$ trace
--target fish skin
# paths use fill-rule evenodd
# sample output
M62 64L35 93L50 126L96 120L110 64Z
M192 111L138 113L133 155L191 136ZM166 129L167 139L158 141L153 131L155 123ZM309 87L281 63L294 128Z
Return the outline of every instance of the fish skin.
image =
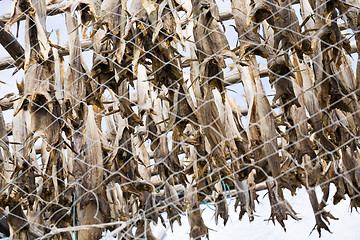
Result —
M268 190L269 190L269 198L272 208L270 217L273 222L277 220L284 229L286 230L284 222L287 218L288 215L297 220L296 214L289 204L284 198L282 188L285 187L291 190L292 188L288 182L282 176L280 167L281 159L278 153L277 132L276 132L274 116L269 101L265 95L258 71L256 69L256 64L254 56L249 63L252 68L251 79L245 82L246 85L251 85L246 87L248 89L255 89L252 101L250 104L248 115L249 127L249 137L251 149L253 149L254 159L255 163L259 165L263 169Z
M299 60L295 54L293 54L293 59L294 69L299 70L294 74L294 78L292 79L293 85L294 95L298 100L299 106L293 105L286 107L286 110L284 110L283 121L290 125L286 132L287 142L284 148L293 157L300 163L301 163L305 154L311 157L311 159L316 159L316 154L313 148L314 144L310 139L310 131L308 125L306 113L305 102L306 100L303 94L303 82L300 70L299 64Z
M360 6L360 1L358 0L345 0L342 5L341 5L337 8L341 11L340 12L345 14L347 18L347 22L349 26L353 31L355 35L355 39L357 48L357 52L359 55L360 51L360 21L360 15L358 9ZM360 61L357 61L356 74L356 80L355 87L358 88L360 87ZM359 93L358 96L360 95Z
M246 179L247 180L240 181L236 178L235 182L236 196L236 200L234 206L236 211L237 208L240 203L240 205L239 219L240 221L246 212L247 214L250 222L254 220L255 204L254 200L255 200L250 188L251 183ZM251 176L248 177L251 178Z
M226 100L224 104L222 101L221 96L219 92L215 90L214 95L215 99L215 103L219 113L220 122L224 127L224 137L226 138L224 151L227 158L230 157L232 161L231 162L231 167L232 171L236 173L237 177L242 179L247 177L252 168L246 164L252 164L248 155L247 157L248 149L248 139L243 126L240 119L239 111L236 107L232 99L230 99L229 95L225 92Z
M209 160L213 168L219 168L219 172L222 177L228 176L231 172L229 167L226 161L224 149L224 142L225 130L223 125L219 119L219 115L218 110L214 101L213 94L209 87L204 99L201 104L198 110L198 117L199 121L203 127L204 134L209 142L210 146L211 152L207 151L210 155L210 159Z
M285 232L286 230L284 220L287 220L287 216L291 217L295 220L299 220L301 219L296 216L296 213L292 208L290 204L286 201L283 195L282 189L279 187L277 182L271 177L270 176L266 182L269 193L269 198L271 206L271 214L270 218L275 225L275 221L276 219L283 228Z
M66 13L66 24L69 37L70 66L67 70L65 79L64 80L64 92L63 109L65 109L67 113L65 117L68 121L71 126L68 127L73 128L80 127L82 121L83 121L86 109L84 100L87 98L85 82L86 82L88 78L87 73L87 68L84 63L82 57L80 45L80 39L79 32L77 28L78 22L75 15L72 15L70 11L70 13Z
M189 214L191 229L190 236L197 238L204 235L208 235L208 230L201 218L201 212L198 205L205 197L200 195L209 194L215 191L213 184L223 176L227 176L244 167L231 165L231 170L226 160L230 152L237 156L230 156L235 159L247 152L251 152L255 154L247 154L248 159L257 161L263 159L262 170L266 171L264 179L270 176L267 182L272 210L271 218L278 221L284 227L284 220L289 216L296 216L294 212L283 197L282 188L286 186L284 182L292 183L292 172L284 174L288 169L294 167L286 159L290 154L278 154L282 150L275 139L282 137L279 132L277 122L272 112L270 104L265 96L261 82L255 70L248 74L253 77L246 87L249 110L249 118L251 122L248 136L244 135L239 116L230 111L226 116L220 104L224 104L229 108L227 97L223 102L216 98L219 92L224 92L220 82L216 82L213 77L218 74L222 78L222 64L224 59L223 52L212 59L202 59L201 73L206 72L211 81L205 78L193 83L193 87L186 86L181 80L182 76L179 61L174 64L161 64L161 61L168 62L178 54L176 50L172 49L174 43L180 39L173 27L177 24L175 15L169 10L163 10L162 14L158 13L156 17L165 19L161 31L144 32L146 40L139 42L140 47L138 53L142 55L141 51L150 49L155 44L160 45L153 53L161 53L155 56L161 58L159 62L152 61L155 71L165 69L156 76L149 86L155 85L161 94L155 93L152 100L157 101L159 109L157 113L152 109L145 108L144 115L134 119L128 116L133 116L132 104L128 101L129 95L124 96L125 100L118 98L119 92L128 94L127 83L131 83L132 78L126 75L120 84L109 85L109 92L113 93L115 103L110 105L114 110L104 107L113 118L116 126L109 131L108 139L102 137L98 128L101 124L101 116L95 120L93 108L92 110L90 100L85 102L75 115L68 117L72 130L78 134L72 137L72 146L68 150L72 147L80 161L89 161L92 166L98 164L91 161L99 161L101 167L87 169L85 165L76 166L68 179L75 178L79 179L84 173L81 168L95 175L97 179L91 180L87 175L84 179L85 186L94 192L98 191L103 194L104 184L99 183L107 177L102 171L104 167L113 172L118 171L122 178L114 178L121 183L122 192L116 195L121 203L125 213L118 218L126 222L142 209L140 204L147 205L149 211L154 205L153 192L154 188L148 181L150 177L149 172L146 173L146 181L140 181L142 176L137 169L139 162L133 151L133 129L136 124L141 124L143 116L149 115L146 130L153 137L147 137L153 141L152 147L156 148L158 160L161 166L159 171L162 178L167 180L166 196L168 199L168 203L179 202L177 192L173 188L173 184L179 181L187 187L192 192L189 209L195 211ZM326 74L331 74L333 79L319 91L323 94L331 90L330 97L326 96L322 98L320 103L311 98L307 104L300 100L300 106L291 106L286 121L293 121L297 127L294 134L308 136L313 132L322 131L314 136L316 140L320 139L320 143L315 150L317 154L322 144L328 150L346 143L351 135L356 135L357 116L353 113L358 109L350 101L357 102L356 98L341 96L343 102L328 110L329 116L316 114L316 117L310 119L312 129L307 126L305 111L305 107L316 113L326 108L337 100L335 97L348 94L356 90L356 82L346 65L346 58L342 58L343 54L333 50L322 54L320 61L327 66ZM338 202L347 195L354 197L357 191L351 185L359 186L360 174L356 170L353 174L348 172L358 166L359 156L355 155L358 151L356 144L352 141L349 145L336 151L337 157L331 162L335 166L328 170L323 169L330 160L324 158L317 160L308 177L310 186L314 186L319 184L324 185L324 180L336 179L332 181L337 184L337 192L334 198L334 202ZM40 110L33 106L31 113L35 113L28 124L23 120L18 124L27 125L33 132L29 134L25 130L23 133L34 138L29 139L25 154L31 160L32 145L42 132L45 140L53 145L61 138L52 133L45 132L49 129L56 133L59 128L58 123L54 122L55 129L48 128L50 118L47 118L49 112L57 118L61 116L60 105L53 99L52 90L47 90L47 86L39 84L35 81L24 87L24 93L33 88L45 88L43 92L37 91L35 96L27 95L35 103L42 106ZM190 125L195 128L183 145L191 148L197 155L190 160L192 166L186 169L195 179L194 187L187 182L178 176L174 176L174 172L184 172L183 167L177 156L181 147L169 149L166 133L173 129L173 142L182 142L184 129ZM94 217L98 209L105 209L100 213L103 217L107 215L106 204L102 198L89 197L90 193L80 203L80 208L84 214L83 224L99 223ZM56 170L62 168L60 162L66 161L53 152L47 152L46 147L42 147L42 163L48 167L46 174L53 178L63 179L55 174ZM275 99L284 97L290 100L301 94L297 93L291 86L294 76L288 79L278 78L277 93ZM329 42L340 39L335 25L327 26L318 31L316 37L322 37ZM52 71L51 65L42 66L35 62L29 62L27 69L29 74L46 76L47 72L43 74L35 71ZM174 118L168 121L169 113L162 113L169 110L171 104L179 105L181 109L174 110L173 114L180 118L187 116L193 111L191 122ZM216 200L218 207L216 219L220 216L227 220L226 205L222 207L224 197L222 192ZM307 153L299 153L300 157L309 155L312 159L304 160L309 162L314 159L314 151L310 150L312 142L305 146L301 145L296 148L306 148ZM176 94L186 95L193 91L199 101L191 104L190 98L186 98L186 102L182 99L177 98ZM35 174L32 170L31 174L22 180L21 187L28 180L29 188L35 186ZM293 71L292 67L283 63L274 65L281 65L287 68L285 73L272 66L271 70L279 75L285 75ZM146 235L146 227L147 221L137 223L137 236ZM309 86L305 91L313 87L312 76L308 70L308 80L298 79L299 83ZM218 9L211 7L208 12L216 22L218 28L219 14ZM17 110L19 118L31 103L24 101ZM88 237L96 239L96 232L83 231L80 238L84 239ZM107 167L101 160L105 154L112 154L111 163ZM239 180L246 179L249 185L254 183L255 179L245 178L249 174L245 173L241 176L234 176ZM54 187L54 196L57 198L60 187L56 181L49 181ZM77 70L87 74L86 68L82 63L76 62ZM153 21L152 11L148 11L142 21ZM279 49L287 48L286 44L294 45L289 39L296 37L288 35L289 42L279 45ZM360 207L358 198L352 198L351 207ZM161 2L162 6L169 6L174 2L170 0ZM29 55L40 60L46 55L33 54ZM183 125L177 129L172 125L181 120ZM177 212L170 209L168 213L178 219ZM175 86L175 81L179 81L178 85L167 92L163 89ZM244 73L251 68L245 65L240 69ZM287 137L293 142L294 132L290 132ZM70 227L69 223L62 223L57 227ZM322 47L315 42L313 49L317 50ZM53 197L50 193L48 197L40 196L46 201ZM158 44L160 40L169 40L164 45ZM84 23L89 23L89 16L84 16ZM334 7L341 8L333 1L329 1ZM88 85L85 84L85 93L88 97ZM231 137L231 144L222 140ZM76 155L69 152L69 161ZM159 50L170 49L170 51L163 54ZM13 127L14 134L22 129ZM97 69L95 73L101 75L102 69ZM228 126L232 131L232 135L228 135ZM100 222L107 222L106 218L100 218ZM214 96L214 86L219 90ZM263 145L258 151L254 150L259 145ZM316 207L323 209L323 202ZM245 75L241 74L242 80L246 81ZM139 59L144 62L149 56ZM314 6L320 1L312 1ZM97 100L102 101L100 93ZM151 220L157 219L156 213ZM83 136L89 136L88 142ZM224 171L220 173L215 173L220 169ZM150 88L153 95L155 88ZM203 1L207 3L212 3L215 1ZM112 33L117 31L110 27ZM340 160L341 156L345 157L344 161ZM341 70L342 74L338 74L337 70ZM51 187L43 185L43 189ZM309 91L311 96L315 91ZM20 165L26 170L27 166ZM240 211L252 210L247 208ZM299 65L304 64L301 59ZM35 65L39 69L32 69ZM109 65L109 72L113 70ZM53 160L59 158L58 163ZM135 180L136 183L127 184ZM110 39L103 38L104 42ZM19 172L18 168L13 175ZM251 189L247 192L252 195ZM150 232L148 237L153 238ZM174 39L170 41L171 34ZM285 58L284 63L290 59ZM258 67L252 62L254 68ZM249 199L239 201L247 202ZM324 12L323 17L329 12ZM142 23L138 21L140 28ZM134 51L130 47L129 52ZM142 8L145 3L141 2ZM94 145L96 141L96 146L87 148ZM166 34L161 35L164 30ZM343 177L338 176L339 172ZM128 37L132 37L131 32ZM38 49L40 53L43 49ZM22 213L17 213L19 217ZM126 231L131 230L131 226ZM49 60L53 61L50 56ZM331 16L335 19L335 15ZM28 190L24 192L32 192Z
M289 110L292 105L297 105L295 106L300 107L298 100L295 95L294 91L293 80L293 70L294 68L290 60L290 57L287 51L288 46L286 46L285 40L279 41L279 34L275 28L265 22L262 23L263 27L264 37L267 41L268 45L267 46L269 54L267 60L267 64L269 71L269 81L275 89L276 93L273 99L273 103L280 99L280 104L285 116L289 114ZM283 52L282 55L278 53Z
M220 28L218 24L219 18L219 11L215 1L211 0L204 0L200 1L193 1L193 13L196 24L194 28L194 33L195 43L198 50L198 55L201 60L210 57L217 54L223 50L229 48L227 40L223 32ZM220 57L214 59L221 68L226 67L223 57L219 56Z
M224 189L225 185L224 183L223 186L221 181L220 181L214 185L216 190L214 198L215 198L215 205L214 203L215 209L215 223L218 224L218 219L220 216L223 220L223 222L224 226L225 226L229 218L228 207L226 197L226 192L225 194L226 189Z
M105 189L102 183L104 178L103 164L103 160L100 137L99 136L99 130L96 124L94 111L92 107L88 107L84 125L84 130L82 138L82 151L84 152L84 156L81 168L81 177L82 185L87 190L82 197L79 208L84 211L84 215L83 219L80 219L82 225L101 223L106 221L107 212L109 209L103 198L105 195ZM100 239L103 230L100 227L95 229L87 229L79 231L79 239Z
M196 22L193 31L194 41L195 41L197 57L200 62L200 70L202 78L200 80L202 84L207 82L218 89L220 93L224 94L224 78L222 68L226 67L224 56L230 50L228 41L218 23L219 19L219 10L214 0L202 0L200 1L192 1L193 11L193 17ZM222 100L225 100L224 95Z
M165 181L164 192L165 190L165 203L167 215L169 216L169 220L171 229L173 232L173 224L176 220L180 226L182 225L181 221L181 217L183 210L182 202L181 202L175 189L168 181Z
M133 86L132 80L134 75L130 70L128 66L132 64L131 56L129 56L129 52L132 47L132 40L126 34L126 28L129 23L129 14L126 10L126 1L122 0L117 1L107 0L101 3L101 7L99 11L101 25L100 23L93 25L93 35L91 39L94 47L93 64L91 71L91 75L92 79L90 83L91 87L89 94L92 94L94 102L102 109L101 97L106 88L110 89L116 93L120 92L122 81L128 81Z
M250 17L252 21L256 23L260 23L264 21L265 20L269 22L270 23L274 23L276 19L275 14L277 11L276 5L276 1L272 0L261 0L259 1L253 1L256 3L250 13Z
M140 220L135 223L136 228L135 237L141 239L157 240L157 239L153 234L151 230L150 223L150 221L146 220Z
M54 88L54 61L52 53L45 29L45 1L17 1L17 5L22 5L22 7L14 11L19 11L26 16L25 55L25 64L24 68L25 74L23 89L19 89L23 94L15 109L13 127L14 140L24 143L25 148L16 155L14 174L20 171L25 171L16 181L17 187L21 189L21 194L16 197L21 200L23 193L32 194L27 198L28 204L26 219L35 223L44 224L43 219L38 213L39 199L51 201L56 199L56 194L50 193L44 196L46 190L52 188L53 183L57 193L58 188L64 186L55 181L48 181L39 188L37 188L38 181L35 177L40 174L43 178L45 173L53 176L54 169L57 168L57 156L54 149L61 146L61 133L60 129L61 123L60 117L61 113L60 105L56 98ZM40 170L35 157L34 144L36 140L41 137L46 147L46 151L48 154L48 162L44 164L43 169ZM36 227L30 227L29 233L35 231L41 235L44 229ZM19 20L14 17L8 26ZM34 198L37 193L40 199ZM31 239L33 236L27 236ZM61 178L60 174L57 177Z
M322 74L327 74L332 77L337 75L336 80L332 79L319 87L324 89L317 89L319 95L320 91L327 92L331 92L330 96L336 96L338 92L350 92L353 86L354 79L354 75L350 72L346 70L346 58L342 58L344 50L341 50L341 46L340 46L334 51L330 50L325 52L316 59L316 64L314 64L315 74L316 78L321 80ZM347 125L344 117L337 118L338 113L344 116L352 104L345 104L347 108L344 108L344 104L336 104L335 109L330 111L332 117L326 118L323 124L332 125L332 129L327 130L332 142L329 149L329 146L325 143L330 141L325 137L322 131L317 136L321 135L320 140L324 147L333 151L335 149L331 145L337 146L341 145L339 140L346 138L347 133L343 132L339 135L338 124L329 123L335 119L342 119L339 123ZM322 36L324 42L332 42L335 44L342 37L336 24L327 22L327 25L321 26L322 22L310 20L305 26L310 29L314 28L319 30L315 35L320 39ZM332 164L326 174L326 179L334 179L333 182L337 187L337 191L334 196L334 205L345 198L346 191L345 182L341 176L336 175L342 171L338 162L340 160L336 157L328 164ZM314 8L317 14L316 17L323 16L325 21L336 17L336 12L333 11L337 7L341 13L343 6L334 4L329 9L329 3L332 4L333 2L329 2L326 6L322 5L321 7L317 8L322 3L319 1L310 1L309 6L306 1L301 1L301 6L306 15L311 14ZM320 98L322 108L329 105L335 98L334 97L328 98ZM338 154L347 155L347 151L346 148L341 150ZM309 111L310 115L312 115L313 108L309 104L307 107ZM314 41L313 48L323 47ZM340 96L341 102L345 102L347 101L346 97ZM317 66L317 64L325 64L326 66L325 71L320 68L325 65ZM311 125L315 128L321 129L322 126ZM357 131L355 127L349 127L353 131ZM339 68L342 68L341 73L337 73ZM339 76L346 73L347 77ZM316 114L315 117L324 118ZM355 198L353 204L356 204L357 200ZM346 50L346 46L343 45L342 47ZM310 79L305 77L304 81ZM353 117L347 118L349 121ZM351 180L351 175L347 177ZM351 190L347 193L351 195ZM349 110L352 112L355 110ZM351 122L354 122L354 118ZM320 51L316 49L315 51ZM336 81L337 83L333 84Z
M6 198L8 197L6 195L2 195L1 197L0 195L0 205L3 209L4 208L9 205L10 213L12 214L8 214L7 219L10 229L10 238L29 240L35 239L38 236L33 236L29 231L29 225L26 220L27 220L27 218L17 200L11 197Z
M52 57L48 59L49 49L49 43L45 35L44 19L40 18L44 13L40 10L42 5L40 1L33 4L31 1L19 1L19 4L24 4L29 7L24 13L27 17L26 26L29 30L26 35L25 40L25 65L24 69L25 73L23 96L15 111L14 116L22 109L29 110L31 119L30 124L30 133L41 135L45 141L49 144L49 147L53 147L59 142L60 124L59 119L61 110L58 102L55 96L53 87L54 85L54 78L53 74L54 70L54 65ZM39 12L35 9L39 8Z
M190 184L186 187L184 195L185 195L185 202L188 215L188 220L190 227L190 238L195 239L199 239L204 236L206 236L208 240L209 238L209 232L208 228L205 224L203 219L201 216L202 212L199 206L199 200L196 193L197 189L194 185ZM191 183L193 179L190 179L190 183Z
M251 6L251 0L231 0L232 6L232 13L233 13L236 26L236 32L237 30L240 45L239 54L240 59L246 54L255 54L267 58L268 55L267 50L261 42L260 38L260 34L257 32L257 28L255 27L253 22L251 22L250 17L250 13L252 9ZM246 24L250 22L250 25Z
M326 214L327 212L320 208L317 198L316 193L314 189L312 189L307 191L308 193L311 204L314 214L316 223L313 229L314 231L315 227L318 232L320 238L321 236L321 231L322 229L327 231L331 233L330 229L329 228L323 220L329 222ZM330 213L329 214L333 217Z
M108 29L115 35L120 35L122 38L125 33L125 28L127 21L128 15L126 11L127 5L127 1L123 0L104 0L101 4L101 15L103 23L107 25Z

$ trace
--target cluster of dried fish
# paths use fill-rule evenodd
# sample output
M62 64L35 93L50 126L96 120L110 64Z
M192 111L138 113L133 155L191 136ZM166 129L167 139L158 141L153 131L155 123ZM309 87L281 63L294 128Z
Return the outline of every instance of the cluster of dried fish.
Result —
M360 49L360 2L356 0L335 1L299 0L302 20L298 18L290 0L231 0L239 46L230 48L216 0L133 0L129 9L126 0L70 0L61 9L68 34L69 60L65 60L59 53L59 44L51 42L46 27L46 0L15 0L12 14L0 33L10 34L10 27L25 17L25 53L18 65L24 68L24 79L18 86L20 98L10 95L0 101L0 213L5 214L12 239L50 238L55 239L100 239L105 229L110 230L109 236L118 234L119 239L147 238L156 239L151 231L150 223L167 225L161 213L165 212L171 229L176 220L181 226L181 215L188 213L191 239L199 239L210 234L201 216L200 204L204 201L214 202L216 224L221 217L225 226L229 217L226 191L232 191L236 199L235 210L240 207L239 220L247 213L250 220L254 220L256 190L267 189L271 208L271 221L278 221L283 228L288 217L300 219L284 197L283 190L288 188L295 196L297 188L306 187L314 211L317 231L330 230L325 222L336 218L326 211L330 184L335 183L334 205L349 195L352 208L360 207L360 148L358 140L360 120L357 89L360 83L360 64L355 75L348 55L351 49L349 40L338 25L340 19L354 32L358 53ZM239 73L248 109L247 116L242 116L240 108L228 94L225 83L224 70L228 66ZM271 104L259 72L258 56L267 61L269 81L276 92ZM90 70L82 56L81 42L84 38L92 41L93 57ZM11 132L6 130L6 122L2 113L13 105L15 110ZM314 189L318 185L324 194L320 203ZM182 55L187 55L190 67L183 68ZM277 113L272 109L274 104L279 105ZM186 21L181 20L180 13L185 13Z

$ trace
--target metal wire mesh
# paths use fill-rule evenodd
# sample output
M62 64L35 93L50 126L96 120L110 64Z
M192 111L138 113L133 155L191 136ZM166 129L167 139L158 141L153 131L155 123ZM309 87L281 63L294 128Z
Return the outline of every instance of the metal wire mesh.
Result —
M258 191L266 191L271 205L270 219L284 227L288 216L300 221L296 212L285 199L283 191L294 193L301 187L306 188L314 214L317 231L328 230L329 219L337 219L325 208L331 197L335 205L349 196L351 209L360 206L359 132L360 120L358 99L360 78L358 54L359 44L360 2L356 0L333 1L303 0L236 0L220 2L213 0L103 0L46 1L42 0L14 0L10 14L0 15L0 42L4 47L0 61L1 78L0 119L0 231L14 239L155 239L150 225L161 224L172 229L175 221L179 222L185 214L190 226L189 236L194 239L209 236L209 231L201 216L200 204L208 204L214 211L216 224L222 217L224 226L229 218L228 199L235 199L235 209L240 209L239 218L247 215L250 221L254 220ZM321 187L323 195L320 201L316 194L315 187ZM336 194L329 196L330 183L336 187ZM220 11L218 5L228 5L230 10Z

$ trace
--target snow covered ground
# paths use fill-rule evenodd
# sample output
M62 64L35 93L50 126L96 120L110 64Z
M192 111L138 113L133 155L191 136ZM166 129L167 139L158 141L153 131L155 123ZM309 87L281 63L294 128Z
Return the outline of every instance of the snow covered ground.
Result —
M223 240L238 239L255 240L259 239L266 240L280 240L284 239L297 240L309 240L320 239L316 229L310 234L315 224L315 220L310 203L308 195L304 187L298 190L297 195L292 197L289 192L285 189L285 197L302 220L298 221L289 218L285 223L286 227L286 232L284 232L281 226L276 222L274 227L272 222L266 220L269 218L271 209L266 190L259 192L259 198L260 204L256 205L256 216L254 222L250 222L245 214L241 222L238 219L239 210L234 213L234 207L235 199L228 199L229 207L229 220L225 228L222 224L222 219L219 219L219 225L215 225L214 211L205 205L200 205L204 210L202 215L206 225L209 229L210 240ZM355 211L350 212L350 200L342 201L338 204L334 206L332 203L332 197L326 209L340 220L331 220L329 227L332 233L322 231L322 235L321 239L328 240L338 240L342 239L351 240L356 240L360 239L359 231L360 227L360 214ZM160 239L167 240L178 240L189 239L190 228L186 215L182 219L182 226L179 226L176 221L174 224L174 232L172 233L170 227L166 229L159 224L153 227L153 234ZM335 194L335 187L331 187L330 198ZM319 198L323 195L317 188L317 194Z

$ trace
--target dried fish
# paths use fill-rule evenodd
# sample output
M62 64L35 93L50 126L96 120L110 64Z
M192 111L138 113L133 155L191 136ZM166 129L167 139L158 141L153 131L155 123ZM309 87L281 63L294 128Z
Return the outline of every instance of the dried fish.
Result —
M275 15L276 11L277 13L277 8L276 1L272 0L259 0L261 1L256 1L254 6L250 13L250 16L253 22L258 23L259 23L265 20L269 22L270 24L274 24L275 21L278 20Z
M135 236L138 238L142 238L152 240L157 240L157 239L152 233L151 228L148 221L141 220L136 223L136 228Z
M81 166L82 170L81 172L82 176L81 181L83 182L83 186L87 192L82 198L80 204L80 209L85 209L84 217L81 221L82 225L105 222L108 215L108 207L104 198L105 194L105 190L102 184L104 176L103 167L103 162L100 137L99 136L99 130L96 124L94 112L92 107L88 107L87 114L84 125L85 126L83 139L82 150L84 153L84 161ZM87 229L79 231L79 239L98 239L102 236L102 231L99 227L98 229Z
M21 207L15 199L11 197L7 198L6 195L2 195L0 199L0 204L2 208L4 208L8 205L10 210L7 217L7 221L9 225L10 229L10 237L14 239L34 239L41 236L35 235L33 235L29 230L29 225L27 221L27 219Z
M276 93L272 101L275 102L279 99L285 115L289 115L288 111L293 104L299 107L301 106L295 96L292 79L293 74L292 73L293 66L291 64L290 58L286 51L287 47L282 43L284 42L279 43L279 39L277 39L279 34L275 31L267 24L263 22L263 29L264 35L269 45L268 69L270 70L269 77L270 83L275 86Z
M165 183L164 189L165 193L165 202L166 210L170 224L171 229L173 232L173 222L178 221L178 222L181 227L181 218L180 213L181 215L183 211L183 207L181 202L175 189L172 185L171 186L167 180Z
M3 168L9 160L13 160L10 158L12 157L10 152L9 145L8 132L7 134L5 122L3 114L2 108L0 105L0 145L1 149L0 154L1 161L2 163L0 167L2 170L1 169L2 174L8 175L4 172L3 173ZM3 159L4 156L6 156L6 159Z
M190 184L189 184L185 191L186 206L188 213L188 219L190 227L190 238L195 239L199 239L204 236L206 236L209 240L209 235L207 226L205 225L204 221L201 216L201 212L198 201L196 192L196 188Z
M87 35L86 32L88 27L92 24L94 24L97 19L99 19L97 8L96 1L92 0L71 0L73 1L69 1L67 6L62 10L65 11L69 11L72 16L75 16L75 11L79 10L81 20L83 37L87 39Z
M226 193L225 184L221 182L218 182L215 186L216 192L217 192L214 198L215 198L215 221L217 225L218 223L218 217L220 216L224 221L224 226L225 226L227 222L229 217L227 201L226 200Z
M218 7L214 0L205 0L203 1L192 1L193 11L193 17L196 22L193 35L196 47L197 56L200 62L200 81L203 86L204 83L206 89L208 83L217 88L221 94L224 94L223 74L222 69L226 67L224 56L230 51L228 42L218 23L220 20Z
M283 196L282 189L281 187L288 187L291 191L291 187L281 177L280 163L281 159L278 154L277 133L276 133L274 117L269 103L264 93L263 87L258 74L254 61L251 62L253 71L252 78L243 83L247 85L250 84L252 85L245 88L251 88L255 89L254 96L250 106L250 110L248 114L249 122L249 137L256 164L260 165L265 173L259 173L259 175L265 174L267 179L267 184L269 192L269 197L272 208L272 212L271 216L272 220L276 219L285 230L285 226L283 220L287 219L287 215L289 215L295 219L297 219L294 212L291 207L286 201ZM277 180L270 180L274 178Z
M63 108L66 113L66 118L68 123L67 127L71 129L80 127L84 118L86 108L84 101L86 98L86 88L85 83L88 79L87 68L85 64L82 59L80 44L80 39L77 27L77 19L75 13L66 13L66 24L69 37L70 58L70 62L69 67L66 73L64 84L64 93Z
M298 220L300 218L296 217L296 213L292 208L289 203L285 200L281 189L274 180L273 178L269 177L269 178L266 183L269 190L269 198L271 206L271 214L270 218L275 224L275 219L277 220L284 229L286 231L285 225L283 221L286 220L288 215L292 217L293 219Z
M240 59L246 54L250 54L250 53L258 55L266 58L268 55L267 51L264 46L261 42L260 38L260 34L256 31L257 29L254 23L250 21L251 1L249 0L241 1L243 0L232 0L232 13L233 13L236 26L236 30L238 34L239 38L240 49L238 54Z
M240 202L240 208L239 219L240 221L246 212L248 216L250 221L253 221L254 219L255 205L255 201L257 197L256 193L254 193L253 189L250 188L255 186L254 182L251 182L252 177L253 179L253 174L250 174L249 179L250 180L246 180L240 181L237 178L235 181L236 196L236 200L234 205L235 209L236 210Z
M172 230L175 220L181 225L181 216L187 209L191 239L209 237L209 231L201 216L200 204L205 201L214 203L216 224L222 217L225 225L229 219L227 196L230 192L236 198L235 211L240 205L239 220L247 213L251 222L255 216L256 191L267 188L271 209L270 220L278 221L285 230L285 221L289 216L298 220L296 213L285 199L283 191L286 187L294 196L297 189L306 186L314 213L317 232L328 230L329 219L337 219L324 209L330 196L330 183L335 184L334 205L349 196L351 209L360 207L360 149L357 137L360 133L359 96L359 65L355 76L349 54L356 50L343 29L352 28L359 52L359 0L336 1L300 0L302 22L300 26L294 2L289 0L231 0L231 11L220 12L215 0L156 0L133 0L129 9L125 0L74 0L46 7L46 0L15 0L10 18L4 17L6 24L1 34L8 34L12 25L25 18L24 82L17 84L19 93L5 95L0 101L0 204L11 230L12 238L29 239L42 238L71 239L100 239L105 227L112 232L106 235L118 234L123 238L143 238L156 239L150 226L160 221L166 227L162 212L166 212ZM61 46L59 34L57 44L51 43L46 27L46 16L64 12L68 36L68 46ZM243 87L247 110L240 109L225 87L229 82L224 74L229 69ZM239 46L230 49L223 21L234 18ZM90 72L82 56L85 49L94 51ZM272 106L269 101L267 79L262 76L268 76L275 93ZM12 108L16 111L11 123L1 113ZM258 67L259 57L266 58L268 68ZM315 189L319 185L323 192L321 202L317 198ZM98 225L91 229L81 225ZM69 66L64 75L65 63Z
M358 8L360 7L360 1L358 0L347 0L344 2L338 7L341 13L344 13L344 18L349 26L353 31L355 35L355 39L357 48L358 55L360 51L360 43L359 14ZM357 60L356 77L356 82L355 86L358 87L360 86L360 62L358 61Z
M316 228L319 234L319 237L321 237L321 229L323 229L331 233L331 231L323 220L324 220L329 224L328 216L330 219L338 220L328 212L320 208L317 198L315 190L311 189L313 190L308 190L308 193L309 197L313 210L315 217L316 223L313 230Z

